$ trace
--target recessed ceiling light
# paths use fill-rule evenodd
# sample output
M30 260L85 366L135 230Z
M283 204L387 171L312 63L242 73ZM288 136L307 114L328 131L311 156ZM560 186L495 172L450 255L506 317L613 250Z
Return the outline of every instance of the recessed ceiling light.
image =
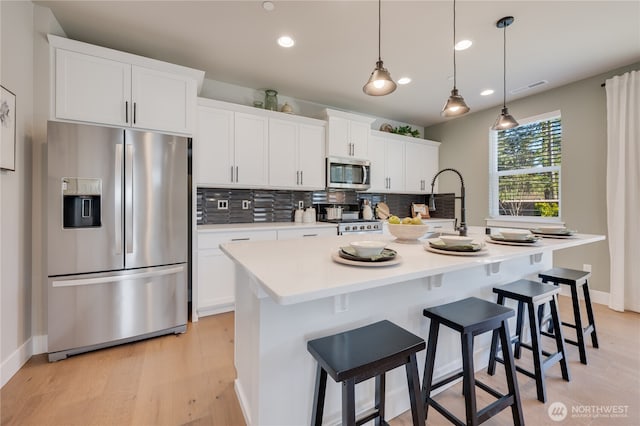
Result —
M266 11L273 11L275 8L275 6L273 2L269 1L264 1L262 4L263 9Z
M295 42L290 36L280 36L277 41L280 46L287 48L294 46Z
M467 49L473 44L471 40L462 40L457 43L456 43L454 47L456 51L457 49L458 51Z
M488 89L484 90L480 93L482 97L483 96L487 96L490 95L494 93L494 90L492 89Z
M398 80L398 84L404 85L409 83L411 82L411 78L407 77L402 77Z

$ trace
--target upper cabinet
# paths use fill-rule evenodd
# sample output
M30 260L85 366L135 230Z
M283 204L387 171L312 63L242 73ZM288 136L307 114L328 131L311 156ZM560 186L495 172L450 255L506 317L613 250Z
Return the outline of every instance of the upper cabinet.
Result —
M325 127L323 122L311 123L299 122L300 118L287 117L287 119L269 118L269 186L282 189L313 190L325 189L324 177L324 157Z
M368 192L397 193L425 193L430 191L430 183L438 168L439 143L432 141L372 130L369 147L369 158L371 162L371 187Z
M52 48L52 60L55 65L51 68L54 73L51 101L51 119L87 122L189 135L194 132L198 89L204 79L204 72L55 36L49 34L49 41Z
M327 152L327 156L352 157L362 159L368 159L368 149L370 129L374 119L372 118L335 110L327 109L326 113L328 125Z
M268 120L265 116L225 109L226 103L204 99L200 99L198 108L197 131L194 139L193 158L196 184L204 186L241 187L266 187L268 180Z
M433 178L438 171L439 163L439 142L412 138L407 138L405 146L405 188L408 193L423 193L431 191L431 182ZM435 188L437 191L437 181Z

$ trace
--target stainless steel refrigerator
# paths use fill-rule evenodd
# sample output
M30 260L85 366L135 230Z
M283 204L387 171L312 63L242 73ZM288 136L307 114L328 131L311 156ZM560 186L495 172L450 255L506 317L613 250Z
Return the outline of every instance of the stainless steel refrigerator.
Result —
M47 246L48 270L48 343L49 361L61 360L70 355L159 335L186 331L187 316L188 244L188 138L141 131L49 121L48 126L47 162L48 166Z

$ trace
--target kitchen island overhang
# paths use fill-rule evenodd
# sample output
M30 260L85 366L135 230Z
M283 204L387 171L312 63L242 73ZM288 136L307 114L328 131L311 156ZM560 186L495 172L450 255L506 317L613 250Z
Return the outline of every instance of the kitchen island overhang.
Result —
M235 387L247 424L272 425L305 424L309 422L312 407L315 363L306 350L307 340L362 326L385 318L427 339L429 321L422 316L422 308L473 296L493 301L492 287L523 278L535 279L538 272L551 267L553 251L605 240L604 236L580 234L570 239L544 239L538 246L526 247L489 245L488 255L473 257L441 255L425 251L422 244L399 244L386 235L366 236L366 239L389 239L389 247L397 251L402 261L399 265L384 267L354 267L333 262L332 256L340 247L364 237L356 235L299 240L229 243L220 247L236 264L235 362L237 371ZM387 375L387 419L410 409L403 371L396 370ZM460 364L459 335L442 332L434 377L442 376L457 369ZM327 423L340 422L340 385L328 381L325 417ZM373 383L361 383L356 392L358 410L365 410L373 405ZM478 369L486 366L490 336L479 336L475 350ZM484 239L484 228L471 228L471 236ZM418 353L419 368L423 369L425 353Z

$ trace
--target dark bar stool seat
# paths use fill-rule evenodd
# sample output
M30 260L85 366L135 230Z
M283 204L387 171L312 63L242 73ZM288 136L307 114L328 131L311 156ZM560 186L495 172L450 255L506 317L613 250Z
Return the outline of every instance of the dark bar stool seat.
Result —
M414 426L424 426L424 410L420 398L420 387L416 357L416 353L425 348L425 340L386 320L330 336L309 341L307 347L318 363L317 369L314 402L311 424L320 426L322 422L327 378L327 373L337 382L342 382L342 425L360 425L375 419L375 425L387 424L384 419L385 409L385 373L405 364ZM369 410L356 419L355 406L355 384L375 377L375 407Z
M422 389L425 406L425 420L430 405L455 425L478 425L507 407L511 407L513 425L523 425L524 421L517 382L515 366L512 350L509 342L508 319L514 316L514 310L479 298L472 297L455 302L425 309L422 313L431 320ZM508 389L508 393L504 395L485 384L475 379L473 357L473 337L494 330L498 332L501 340ZM433 384L433 376L438 332L441 324L461 333L463 370ZM432 391L461 377L463 378L463 391L466 409L466 422L460 420L430 396ZM498 399L486 407L478 410L476 399L476 385Z
M515 282L494 288L493 292L498 294L498 304L504 305L507 298L518 301L516 335L511 339L511 343L515 344L514 357L520 358L522 346L532 351L534 372L515 365L518 371L536 380L537 397L539 401L546 402L545 370L559 361L560 363L563 380L570 381L570 377L566 357L566 352L557 307L557 295L560 291L559 287L552 285L523 279ZM550 353L542 349L540 322L539 316L548 302L554 326L554 335L556 346L556 353ZM498 333L494 331L492 339L488 370L488 374L492 375L495 373L496 361L503 362L503 360L497 357ZM522 342L522 336L525 305L528 312L531 337L531 345ZM543 361L543 355L547 357Z
M575 329L576 333L577 341L566 338L564 342L577 346L579 350L580 362L586 365L587 361L585 336L590 334L593 348L598 348L598 343L595 323L588 286L588 280L591 276L590 272L575 270L564 268L554 268L538 274L543 283L551 282L556 285L563 284L570 286L574 318L574 324L562 322L562 325ZM580 303L578 295L578 287L582 287L588 322L585 327L583 324Z

